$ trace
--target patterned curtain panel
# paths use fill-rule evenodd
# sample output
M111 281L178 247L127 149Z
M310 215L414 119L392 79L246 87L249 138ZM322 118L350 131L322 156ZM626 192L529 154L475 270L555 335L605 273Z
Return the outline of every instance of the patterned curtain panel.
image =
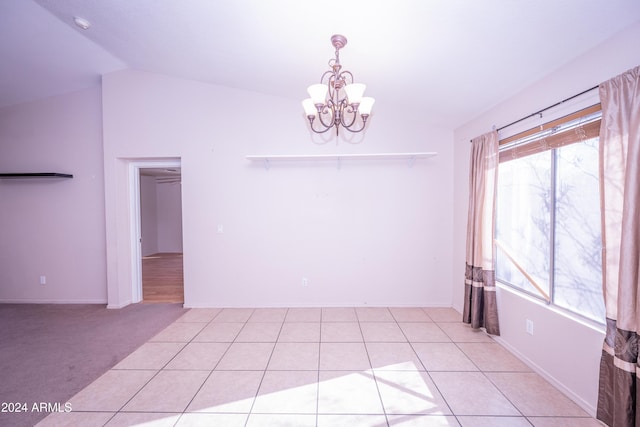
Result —
M637 383L638 369L638 333L640 326L639 278L640 260L640 66L631 70L600 85L600 95L602 106L602 118L600 134L600 173L603 251L603 288L606 309L607 329L601 358L597 418L608 425L617 427L640 426Z
M469 205L467 231L465 284L465 295L463 321L470 324L474 328L484 327L489 334L500 335L495 287L494 250L495 199L497 184L498 150L498 132L493 131L472 140L470 170Z

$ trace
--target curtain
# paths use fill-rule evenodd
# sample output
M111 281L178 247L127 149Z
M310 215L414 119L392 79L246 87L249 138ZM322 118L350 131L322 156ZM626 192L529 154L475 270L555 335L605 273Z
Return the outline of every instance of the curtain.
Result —
M600 135L600 182L603 252L603 289L606 311L606 334L601 358L597 418L612 427L640 426L640 413L638 409L637 378L639 374L638 357L638 333L640 326L639 276L640 260L640 66L599 85L602 108L602 117Z
M463 322L468 323L474 328L484 327L489 334L500 335L495 287L494 252L494 246L495 200L497 185L498 151L498 132L492 131L472 140L470 164L469 191L469 205L467 227L466 262L465 275L465 294L463 318Z

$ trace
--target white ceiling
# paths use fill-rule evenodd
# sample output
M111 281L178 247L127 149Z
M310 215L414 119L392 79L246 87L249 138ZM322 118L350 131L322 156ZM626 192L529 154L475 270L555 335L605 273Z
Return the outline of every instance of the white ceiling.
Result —
M329 39L333 33L345 34L350 43L340 52L343 66L354 73L356 80L368 84L367 94L376 98L376 104L402 108L431 123L454 129L629 26L640 21L640 0L623 0L265 0L0 0L0 107L85 88L99 83L100 75L128 67L301 100L306 96L306 87L319 79L334 51ZM81 16L93 24L86 32L73 25L73 16Z

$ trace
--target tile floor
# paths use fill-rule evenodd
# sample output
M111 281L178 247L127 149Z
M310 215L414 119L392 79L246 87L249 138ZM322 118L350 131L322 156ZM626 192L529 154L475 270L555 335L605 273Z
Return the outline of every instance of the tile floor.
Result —
M222 426L226 427L319 426L379 427L386 426L492 426L562 426L581 427L602 425L485 334L471 329L460 321L461 313L445 308L266 308L262 309L192 309L71 399L72 412L48 415L38 426Z

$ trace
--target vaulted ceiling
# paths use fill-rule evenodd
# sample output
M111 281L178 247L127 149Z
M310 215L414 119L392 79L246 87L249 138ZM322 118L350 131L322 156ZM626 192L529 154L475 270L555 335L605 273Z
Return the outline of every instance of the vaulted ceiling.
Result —
M120 69L131 68L300 100L306 97L306 86L319 80L334 52L329 40L333 33L344 34L349 42L340 54L343 67L353 72L357 81L367 83L367 94L386 106L401 108L412 117L452 129L463 124L619 32L640 21L640 3L636 0L537 0L328 0L318 1L296 0L1 0L0 5L0 107L72 91L99 84L101 75ZM85 31L73 24L75 15L90 21L91 27Z

